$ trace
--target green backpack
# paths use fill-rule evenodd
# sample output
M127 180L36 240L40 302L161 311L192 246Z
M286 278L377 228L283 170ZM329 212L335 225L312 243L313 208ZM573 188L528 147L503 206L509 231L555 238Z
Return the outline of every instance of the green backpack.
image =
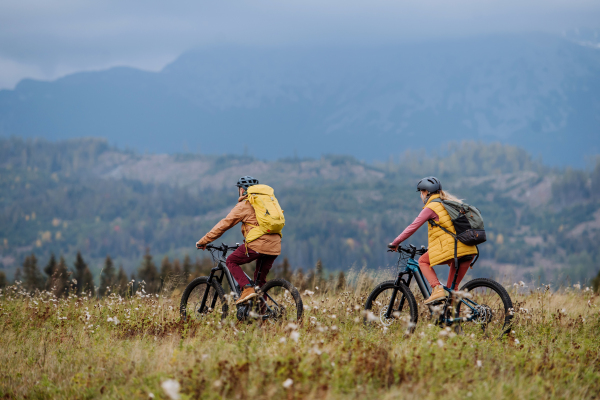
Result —
M454 237L461 242L470 246L476 246L486 241L486 236L483 219L480 212L476 207L463 203L447 200L442 200L438 198L431 201L434 202L440 202L448 213L454 226L456 233ZM432 221L433 225L441 226ZM451 233L447 231L442 227L447 233Z

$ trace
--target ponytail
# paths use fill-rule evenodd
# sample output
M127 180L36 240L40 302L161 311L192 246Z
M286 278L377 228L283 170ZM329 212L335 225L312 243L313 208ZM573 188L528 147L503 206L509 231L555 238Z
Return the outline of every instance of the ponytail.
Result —
M448 192L443 190L438 191L440 195L440 199L445 200L453 201L457 202L462 203L462 199L460 199Z

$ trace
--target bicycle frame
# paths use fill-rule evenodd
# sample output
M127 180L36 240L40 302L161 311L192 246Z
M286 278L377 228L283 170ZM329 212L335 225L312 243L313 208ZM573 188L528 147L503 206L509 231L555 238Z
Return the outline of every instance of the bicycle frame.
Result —
M414 258L417 252L416 247L410 244L410 255L405 268L400 270L395 282L395 286L399 286L401 282L409 288L411 282L414 277L421 293L425 299L430 297L431 293L431 289L426 281L418 263ZM466 322L475 320L478 316L477 303L467 298L461 298L458 300L471 310L471 317L456 318L450 317L446 318L444 312L444 317L439 320L443 323L450 324L457 322ZM389 304L385 314L385 318L390 318L393 312L393 304L395 303L398 290L396 287L392 292ZM458 273L458 268L457 268L450 288L442 284L442 287L451 295L447 298L451 299L455 289ZM405 299L402 295L398 309L402 310ZM399 252L409 252L399 247ZM423 249L421 255L427 250ZM449 304L446 300L445 307ZM403 278L406 274L407 278Z
M227 246L223 243L220 248L215 247L209 248L212 257L217 266L213 267L207 281L210 286L214 278L222 287L224 277L226 278L228 283L234 294L234 299L238 299L242 292L241 288L237 282L233 277L230 271L226 265L226 254L232 248ZM204 308L208 299L208 294L210 290L206 290L203 295L199 310L204 310ZM215 292L210 304L210 308L214 309L219 295ZM275 305L280 306L268 293L264 293ZM256 283L244 272L244 274L253 286ZM258 276L260 276L262 264L258 271ZM221 253L215 257L214 252L218 252L217 251ZM262 295L258 298L264 302ZM270 306L266 304L268 310L270 310ZM220 270L221 274L217 275Z

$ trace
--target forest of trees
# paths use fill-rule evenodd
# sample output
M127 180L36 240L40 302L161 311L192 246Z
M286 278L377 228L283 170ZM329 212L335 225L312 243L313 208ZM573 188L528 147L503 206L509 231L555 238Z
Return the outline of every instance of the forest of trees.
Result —
M210 165L188 186L172 184L169 177L157 182L101 177L96 170L106 157L127 164L145 157L115 149L100 139L83 139L59 142L12 139L0 139L0 281L13 281L18 266L24 277L26 258L49 259L51 254L62 254L67 262L77 264L78 253L85 255L89 271L99 288L107 253L111 255L113 263L122 267L129 281L132 273L136 274L149 246L160 260L168 257L173 268L182 270L186 254L192 254L195 242L234 206L237 196L229 183L224 189L208 186L199 191L197 184L226 170L233 169L243 175L256 164L260 179L274 187L286 214L282 258L288 258L293 270L313 268L320 259L330 272L355 267L385 268L395 261L385 251L385 246L411 222L420 210L419 198L414 193L414 185L424 175L436 174L443 181L444 187L482 210L489 239L482 247L482 262L478 275L493 275L495 266L513 263L530 278L547 282L552 279L589 280L598 274L600 265L600 162L592 159L587 170L549 168L523 150L513 146L467 142L449 146L436 155L412 152L384 162L367 164L347 156L325 156L317 160L292 158L266 162L243 156L209 156L190 154L169 156L168 162L178 164L201 162ZM219 240L231 244L241 241L240 229L234 228ZM426 243L426 229L421 229L409 241L418 246ZM83 284L85 269L72 270L70 277ZM145 166L161 173L165 168L165 158L153 168L148 157ZM55 261L61 272L65 267L60 258ZM159 277L163 263L157 263L156 270ZM44 283L51 274L43 272Z
M63 256L58 259L52 253L47 263L42 269L38 264L38 260L34 253L26 257L21 267L17 269L13 283L19 285L27 292L46 291L58 297L67 297L71 295L95 297L104 297L114 293L122 296L133 295L139 288L150 294L170 293L177 288L183 288L193 279L199 276L208 276L214 265L209 258L192 260L188 255L183 260L163 258L159 267L155 262L148 248L136 272L128 276L121 265L117 270L111 257L106 255L99 279L99 286L95 285L91 272L81 254L77 253L76 260L72 268L68 267ZM294 283L300 290L330 285L333 289L343 289L346 285L346 276L343 271L327 275L320 260L316 263L315 267L305 272L302 268L292 269L287 257L281 262L275 265L270 272L268 278L279 277ZM7 286L6 276L0 271L0 288ZM254 263L244 266L250 276L254 268Z

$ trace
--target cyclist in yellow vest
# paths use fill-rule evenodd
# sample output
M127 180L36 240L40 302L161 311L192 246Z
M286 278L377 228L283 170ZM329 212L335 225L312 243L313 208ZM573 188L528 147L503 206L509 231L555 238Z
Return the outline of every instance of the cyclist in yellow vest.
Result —
M455 239L439 227L428 224L428 251L420 257L419 262L420 269L432 288L432 294L424 303L429 304L446 298L446 293L438 279L436 274L432 267L441 264L450 265L450 270L447 287L450 287L456 270L454 263L454 253ZM441 182L436 177L427 177L418 182L417 189L425 206L417 218L388 246L396 251L401 243L408 238L429 220L433 220L450 232L456 233L450 216L441 203L431 201L438 198L444 200L461 201L452 195L442 190ZM458 240L457 249L457 254L459 261L459 268L456 286L460 283L469 268L470 262L477 251L476 246L468 246Z

